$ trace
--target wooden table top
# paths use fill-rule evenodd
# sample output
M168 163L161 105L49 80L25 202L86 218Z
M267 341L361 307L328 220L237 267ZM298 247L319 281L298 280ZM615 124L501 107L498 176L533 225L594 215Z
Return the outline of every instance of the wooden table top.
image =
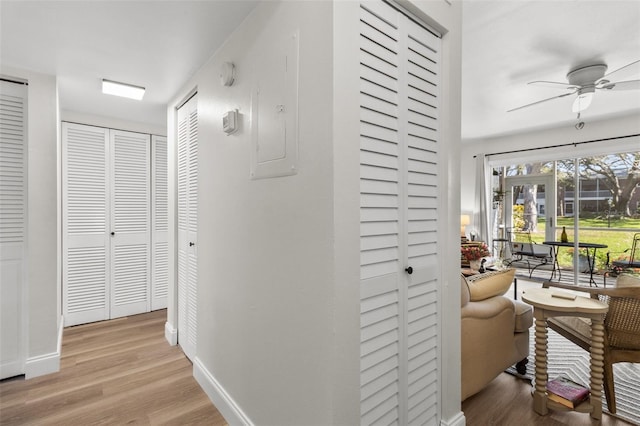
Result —
M605 303L588 297L577 296L572 300L554 296L554 294L563 296L568 295L572 296L572 293L556 289L539 288L523 290L522 299L523 301L535 307L546 309L558 312L570 312L575 313L577 312L589 314L602 314L607 312L609 306Z

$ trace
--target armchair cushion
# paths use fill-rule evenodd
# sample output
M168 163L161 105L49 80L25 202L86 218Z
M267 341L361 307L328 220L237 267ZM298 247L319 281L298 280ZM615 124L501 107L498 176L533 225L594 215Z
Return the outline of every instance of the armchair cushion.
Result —
M474 302L484 300L488 298L505 294L511 285L515 275L515 268L510 268L506 270L494 271L467 277L466 280L469 290L470 301Z
M523 332L528 331L533 324L533 311L532 306L519 301L514 301L515 311L515 323L514 332Z

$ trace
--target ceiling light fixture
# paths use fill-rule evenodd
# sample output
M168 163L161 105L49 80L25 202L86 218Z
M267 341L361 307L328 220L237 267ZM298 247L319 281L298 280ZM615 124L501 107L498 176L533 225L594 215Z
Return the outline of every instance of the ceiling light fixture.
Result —
M575 114L583 111L587 109L590 105L592 101L595 90L594 86L589 87L585 87L579 90L577 98L573 102L572 110Z
M137 100L141 100L145 93L145 88L143 87L133 85L114 81L105 79L102 79L102 93L107 94L124 97Z

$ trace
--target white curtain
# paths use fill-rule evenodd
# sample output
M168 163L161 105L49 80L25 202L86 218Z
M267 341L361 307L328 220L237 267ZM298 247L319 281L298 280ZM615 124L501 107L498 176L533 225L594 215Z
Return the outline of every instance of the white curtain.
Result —
M489 226L491 213L489 196L490 192L490 177L488 173L489 168L486 156L483 154L476 155L476 186L474 212L474 226L477 230L480 240L485 242L491 247L491 241L489 231Z

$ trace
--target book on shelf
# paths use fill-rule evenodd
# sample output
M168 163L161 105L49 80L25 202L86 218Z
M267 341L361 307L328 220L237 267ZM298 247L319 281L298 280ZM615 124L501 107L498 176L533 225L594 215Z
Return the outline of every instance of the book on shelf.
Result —
M572 409L576 407L585 400L589 398L589 388L588 388L565 377L560 376L547 383L547 396L549 400L556 402Z

